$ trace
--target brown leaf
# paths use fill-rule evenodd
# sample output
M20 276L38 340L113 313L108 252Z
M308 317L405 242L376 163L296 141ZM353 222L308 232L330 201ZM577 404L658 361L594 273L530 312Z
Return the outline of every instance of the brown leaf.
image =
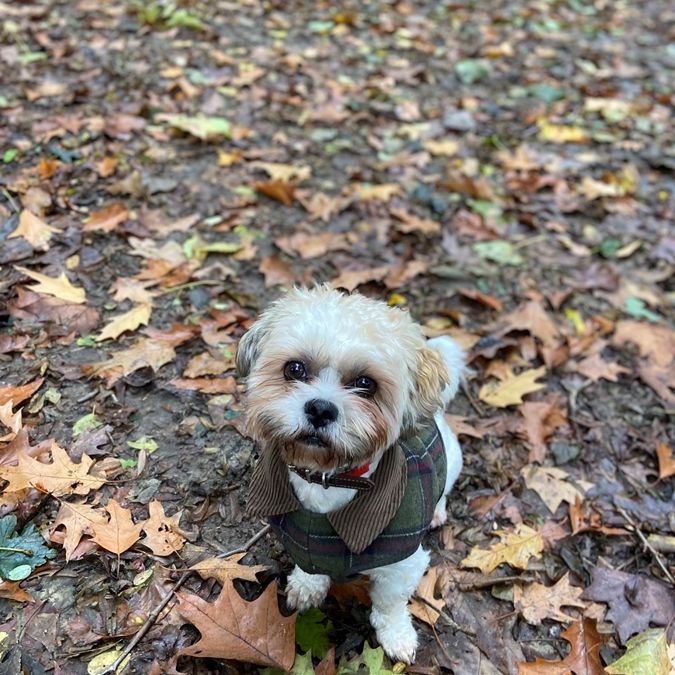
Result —
M31 244L34 248L42 250L47 250L49 241L54 233L58 233L60 230L49 225L30 211L25 208L21 213L19 219L19 224L16 229L9 234L7 238L22 237Z
M273 254L265 257L261 260L259 268L265 277L265 285L269 287L277 285L290 285L295 281L296 276L289 264L284 261L277 255Z
M108 177L113 174L118 164L118 159L111 156L106 156L95 164L95 168L100 177L104 178Z
M600 655L600 650L604 643L608 641L608 636L598 633L595 620L584 618L583 620L572 624L560 635L571 644L571 650L568 656L562 661L553 662L537 658L534 663L519 663L518 675L569 675L573 673L580 675L604 675L604 669Z
M358 199L362 201L389 201L392 197L401 194L401 186L397 184L387 184L373 185L361 184L354 186L354 191Z
M38 293L51 295L74 304L82 304L86 302L86 297L84 289L73 286L63 272L56 278L47 276L33 271L21 266L15 266L16 269L32 279L39 282L36 286L29 287L29 290Z
M446 604L443 598L436 598L435 594L440 568L439 566L434 566L429 568L422 578L416 590L416 594L427 602L422 602L414 596L411 600L409 606L410 611L415 617L433 627L440 616L440 612Z
M117 316L109 323L104 328L96 338L97 343L104 340L117 338L123 333L127 331L133 331L142 325L146 325L149 321L152 310L151 304L141 304L122 314Z
M29 593L21 588L19 580L15 582L4 580L0 580L0 598L18 602L34 602L33 596Z
M401 222L394 225L398 231L405 233L418 232L427 235L437 234L441 229L440 223L429 219L424 219L409 213L403 209L397 208L391 208L389 213Z
M616 325L616 329L612 341L616 345L622 345L630 341L639 347L641 355L647 358L657 366L664 368L671 366L675 349L675 331L665 326L633 321L619 321Z
M483 385L479 391L479 398L490 405L497 407L506 407L510 405L518 404L522 402L522 397L527 394L544 388L546 385L535 381L546 373L545 367L524 371L500 382L490 381Z
M51 536L61 527L65 528L65 535L62 542L65 552L66 563L71 559L83 536L94 534L93 525L98 524L103 525L108 521L102 510L93 508L86 504L70 503L62 502L54 522L50 528L50 537L53 542L57 540Z
M388 289L395 289L404 285L417 276L426 272L428 268L428 264L424 261L420 260L411 260L403 264L390 268L383 280Z
M236 380L231 375L224 378L202 378L182 379L178 378L170 380L169 384L181 390L199 391L203 393L212 394L233 394L236 390Z
M499 312L502 310L503 302L494 296L480 292L476 289L459 288L456 292L463 296Z
M106 480L93 471L94 461L84 453L79 464L72 462L65 450L59 447L56 443L52 441L51 450L52 463L43 463L24 453L18 453L18 466L0 466L0 477L10 482L3 490L9 492L22 490L29 487L33 487L57 497L72 494L86 495L92 490L101 486Z
M559 395L552 395L548 401L526 402L520 405L518 410L523 417L523 431L530 449L528 462L542 462L546 453L546 442L549 436L558 428L567 424L567 414Z
M295 188L293 184L279 180L273 180L268 182L255 182L251 185L255 190L274 200L278 201L287 206L292 206L294 199L294 194Z
M111 498L105 508L111 518L104 523L92 523L93 534L92 539L102 548L119 555L128 549L139 540L141 531L144 527L145 521L137 524L133 523L131 511L122 507L115 499Z
M528 488L536 492L552 513L555 513L561 502L565 501L569 504L574 504L578 498L583 498L586 493L594 484L581 480L577 480L575 485L565 480L570 475L558 467L542 467L535 465L527 465L520 471Z
M608 362L604 360L599 352L591 355L579 362L570 366L572 370L590 379L591 381L596 382L600 379L604 379L617 383L619 374L629 374L630 370L614 362Z
M479 176L474 178L457 171L449 170L446 177L440 184L440 186L452 192L463 194L476 199L481 199L489 201L495 201L496 197L490 185L485 177Z
M83 231L91 231L100 230L106 232L111 232L120 224L128 218L129 212L126 206L119 202L114 202L105 207L92 213L83 223L82 227Z
M162 504L156 500L152 500L149 504L149 518L141 525L146 537L140 542L151 549L154 554L160 556L168 556L181 550L185 542L185 538L180 533L179 523L182 510L170 517L166 516Z
M513 589L513 601L515 609L520 612L526 621L534 625L540 625L545 618L563 622L572 622L573 618L563 613L561 607L566 606L585 608L587 603L583 602L580 598L584 590L580 587L571 586L568 572L552 586L548 587L535 582L522 587L516 584Z
M228 362L221 358L215 358L208 352L204 352L191 358L187 365L183 374L187 378L196 378L208 375L220 375L229 369L234 367L233 361Z
M489 573L502 563L507 563L519 569L526 569L531 556L540 557L543 550L543 540L540 534L524 524L520 524L512 531L499 531L495 532L500 538L500 542L492 545L489 549L481 549L474 547L470 553L461 563L461 567L477 567L485 574Z
M44 378L40 378L32 382L24 385L15 386L13 385L8 385L0 388L0 405L3 405L12 400L13 407L17 407L21 403L32 396L44 382Z
M505 327L499 331L499 335L504 335L512 331L527 331L539 339L545 347L552 348L557 347L559 339L559 331L539 301L532 300L519 307L505 318Z
M349 271L344 271L330 282L334 288L344 288L350 292L360 285L373 281L377 281L381 280L389 273L391 268L382 265L382 267Z
M242 661L259 665L275 667L289 671L295 659L295 615L283 617L278 608L276 583L271 583L256 601L246 602L241 598L232 584L226 584L214 603L209 603L195 595L178 591L179 604L178 611L200 631L201 639L195 644L181 650L180 654Z
M116 302L122 302L127 299L133 302L142 304L151 304L155 293L147 289L154 284L152 280L141 281L133 278L123 277L117 277L114 284L110 287L109 291L112 295L112 299Z
M243 565L238 563L247 553L243 552L234 554L226 558L207 558L197 563L190 568L196 571L203 579L214 578L224 587L229 584L234 579L242 579L252 581L257 581L256 574L267 569L265 565Z
M659 478L661 479L668 478L675 475L675 456L672 449L669 446L662 442L657 442L656 451L659 467Z
M291 235L277 238L274 243L283 251L289 255L299 254L304 259L308 259L322 256L329 251L342 250L350 250L350 245L347 236L343 233L324 232L312 235L301 232L297 232Z
M336 215L348 207L351 202L351 198L339 196L335 197L322 193L315 193L310 197L307 190L298 190L295 196L309 214L310 220L320 219L327 223L332 216Z
M0 406L0 427L5 426L10 432L0 437L0 442L12 441L22 428L22 413L20 409L14 414L12 401L9 401Z
M622 536L629 534L627 530L620 528L610 528L603 525L601 515L586 504L581 497L577 497L574 503L569 505L569 519L572 530L572 534L576 534L580 532L593 531L602 533L609 536L615 535Z

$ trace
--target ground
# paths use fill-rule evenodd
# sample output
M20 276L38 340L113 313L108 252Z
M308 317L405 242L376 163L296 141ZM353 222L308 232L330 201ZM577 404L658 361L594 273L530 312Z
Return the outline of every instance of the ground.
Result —
M589 656L574 672L597 673L624 653L628 639L653 627L655 673L668 673L663 630L674 617L673 387L672 272L675 261L675 134L673 126L675 10L664 1L418 2L120 2L0 2L0 468L5 484L0 506L19 534L33 522L54 553L0 564L1 673L85 673L93 658L126 644L189 563L241 547L262 525L245 516L246 485L256 452L241 422L245 397L232 363L237 341L264 306L294 284L330 282L409 310L430 335L451 334L466 348L470 371L448 414L464 448L465 466L449 501L449 523L426 539L434 567L417 593L443 611L431 618L423 599L415 607L420 646L412 672L500 673L555 672L541 662ZM174 603L132 651L126 672L220 673L258 668L242 661L181 655L200 635ZM366 641L376 648L362 596L342 590L329 599L318 620L338 659L357 661ZM234 586L248 603L289 571L289 561L269 533L242 560L266 568ZM52 440L76 463L91 457L100 480L35 477L56 458ZM138 539L153 501L178 518L157 528L174 549ZM233 581L192 576L182 592L211 601ZM78 531L68 504L93 508ZM490 545L501 559L476 560ZM596 622L603 639L588 647Z

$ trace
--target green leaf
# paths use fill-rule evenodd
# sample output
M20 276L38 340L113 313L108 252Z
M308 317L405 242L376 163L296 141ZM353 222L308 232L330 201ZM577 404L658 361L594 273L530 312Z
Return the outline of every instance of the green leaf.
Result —
M308 652L310 651L319 658L323 658L331 645L328 635L333 629L333 625L331 621L327 619L324 613L320 610L316 608L311 608L298 616L296 623L296 642L302 650Z
M482 79L491 73L491 67L489 62L483 59L464 59L457 62L454 67L456 73L460 80L465 84L472 84Z
M334 21L326 21L314 20L316 21L311 21L306 25L311 32L319 34L328 34L335 26Z
M27 524L20 535L16 531L16 516L8 515L0 519L0 579L19 580L27 577L33 570L56 556L56 551L46 546L43 538L33 523Z
M605 258L612 258L616 255L617 251L621 248L622 244L620 240L615 238L610 238L602 241L598 247L597 246L597 251Z
M543 83L537 83L529 86L528 91L532 96L546 103L551 103L564 98L566 94L564 89Z
M172 13L166 22L166 28L178 27L182 27L199 30L205 29L207 27L201 19L185 9L178 9Z
M647 308L643 300L639 298L630 296L632 297L627 297L624 303L624 311L631 316L637 318L643 318L653 323L657 323L661 321L661 317Z
M102 422L93 412L77 420L72 429L73 435L76 438L86 431L90 431L101 426Z
M292 668L290 672L294 675L315 675L312 659L312 653L309 651L302 655L296 655L296 657Z
M231 125L229 121L222 117L190 116L178 114L167 114L160 118L165 121L172 127L183 131L204 141L213 140L221 137L229 139L231 136Z
M127 444L130 448L138 450L145 450L148 454L152 454L157 450L158 446L157 442L154 439L143 436L135 441L127 441Z
M10 148L4 152L2 157L5 164L11 163L17 157L19 152L17 148Z
M364 673L368 675L394 675L394 671L386 668L384 664L385 657L382 647L373 649L365 642L362 654L355 657L348 662L344 656L340 661L336 675L363 675Z
M87 347L96 346L96 336L90 335L86 335L88 336L83 336L78 338L76 342L77 346L82 347Z
M131 459L119 458L120 467L124 470L129 470L127 469L135 468L137 465L137 460L133 459Z
M510 242L503 240L494 240L496 241L480 242L473 245L474 251L482 258L496 262L500 264L516 266L522 264L523 259Z
M667 651L666 632L662 629L648 629L627 641L627 652L619 659L604 669L610 675L667 675L670 671L670 663Z

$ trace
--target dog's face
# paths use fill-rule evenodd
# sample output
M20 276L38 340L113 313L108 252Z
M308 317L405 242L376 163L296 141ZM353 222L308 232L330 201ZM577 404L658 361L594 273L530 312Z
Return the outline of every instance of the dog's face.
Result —
M405 312L359 295L346 295L325 286L309 290L296 289L270 306L241 340L237 354L237 365L241 375L247 375L248 402L247 411L249 429L255 440L265 447L276 446L287 463L315 470L328 471L347 465L354 467L365 463L395 442L404 429L413 426L418 419L431 417L438 407L440 393L448 378L446 367L437 352L426 348L421 329Z

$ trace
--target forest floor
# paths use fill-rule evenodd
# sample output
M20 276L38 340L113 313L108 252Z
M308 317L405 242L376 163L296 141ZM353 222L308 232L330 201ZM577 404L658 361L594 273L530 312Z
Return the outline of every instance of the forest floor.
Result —
M675 10L670 0L578 0L470 2L153 2L78 0L0 0L0 474L0 673L101 673L130 641L188 565L202 560L202 577L191 575L118 672L246 673L266 665L310 672L388 672L370 626L362 586L340 587L318 612L287 619L282 590L291 563L269 533L240 561L211 558L240 547L262 527L243 513L255 447L243 433L243 388L232 363L237 341L267 304L294 284L332 283L404 307L431 335L452 334L467 350L471 373L448 413L463 446L465 466L449 501L449 523L425 539L433 560L413 606L421 645L410 673L597 673L630 651L610 672L634 674L636 661L647 663L655 675L669 673L667 646L675 614L674 373L675 333L672 328L675 198Z

